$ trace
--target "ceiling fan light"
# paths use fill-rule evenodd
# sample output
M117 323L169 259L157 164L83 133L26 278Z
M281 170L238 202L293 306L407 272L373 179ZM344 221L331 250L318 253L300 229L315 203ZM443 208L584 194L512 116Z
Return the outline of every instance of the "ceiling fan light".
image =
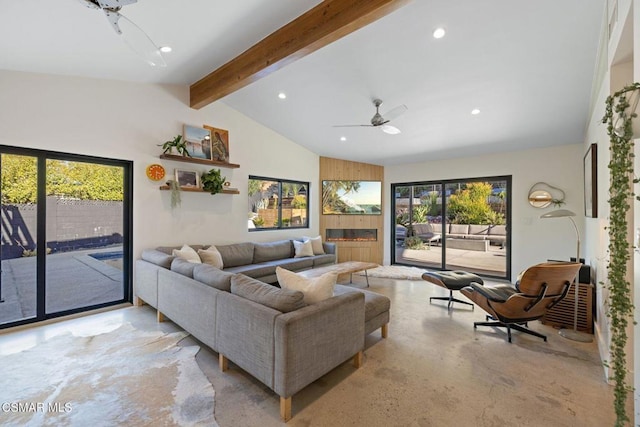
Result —
M385 124L381 126L382 131L388 134L394 135L396 134L400 134L401 132L399 129L394 126L388 125L389 124Z

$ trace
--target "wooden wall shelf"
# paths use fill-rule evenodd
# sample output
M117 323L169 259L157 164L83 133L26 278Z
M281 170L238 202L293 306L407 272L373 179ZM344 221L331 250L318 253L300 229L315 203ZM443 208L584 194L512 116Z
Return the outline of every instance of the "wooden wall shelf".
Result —
M188 188L181 188L180 191L191 192L197 192L210 194L209 192L205 191L201 188L190 188L186 187ZM235 189L223 189L219 194L230 194L235 195L240 194L239 190ZM170 190L170 187L168 185L164 185L159 187L160 190Z
M163 154L159 156L162 159L190 163L206 165L217 166L227 168L239 168L241 165L230 163L213 160L202 159L189 157L178 155L167 154Z

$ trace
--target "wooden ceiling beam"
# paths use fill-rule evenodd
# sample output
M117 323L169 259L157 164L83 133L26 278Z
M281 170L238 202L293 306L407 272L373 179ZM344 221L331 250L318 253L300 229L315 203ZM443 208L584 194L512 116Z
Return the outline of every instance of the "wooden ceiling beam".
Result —
M410 2L412 0L326 0L268 36L235 58L190 86L190 107L199 109L249 84L274 72L288 64L313 52L375 21Z

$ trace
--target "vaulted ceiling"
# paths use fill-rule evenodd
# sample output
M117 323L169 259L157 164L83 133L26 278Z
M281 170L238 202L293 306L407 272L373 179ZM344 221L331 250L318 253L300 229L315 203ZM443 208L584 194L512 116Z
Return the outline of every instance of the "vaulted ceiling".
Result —
M390 14L221 99L221 101L319 155L380 164L393 164L582 142L586 127L604 2L575 0L539 0L534 2L499 0L414 0ZM122 13L144 30L158 46L170 45L174 50L166 56L167 68L150 68L123 44L100 11L84 7L79 0L0 0L0 69L4 69L154 83L193 84L301 14L318 5L320 1L250 0L231 2L216 0L141 0L122 9ZM393 136L371 127L338 128L333 125L367 124L375 112L372 99L382 98L381 114L403 103L409 109L391 123L403 132ZM440 26L446 30L445 38L435 39L431 33ZM277 96L285 92L286 100Z

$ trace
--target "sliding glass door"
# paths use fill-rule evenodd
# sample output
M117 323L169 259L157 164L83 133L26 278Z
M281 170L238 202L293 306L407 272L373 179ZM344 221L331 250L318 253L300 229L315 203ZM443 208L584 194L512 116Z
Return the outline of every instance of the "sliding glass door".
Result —
M436 269L465 270L486 276L510 279L510 206L511 176L392 184L394 218L392 246L392 257L395 263Z
M1 199L2 206L1 253L2 272L0 280L0 328L130 301L131 263L131 162L8 147L0 147L0 167L2 176Z

